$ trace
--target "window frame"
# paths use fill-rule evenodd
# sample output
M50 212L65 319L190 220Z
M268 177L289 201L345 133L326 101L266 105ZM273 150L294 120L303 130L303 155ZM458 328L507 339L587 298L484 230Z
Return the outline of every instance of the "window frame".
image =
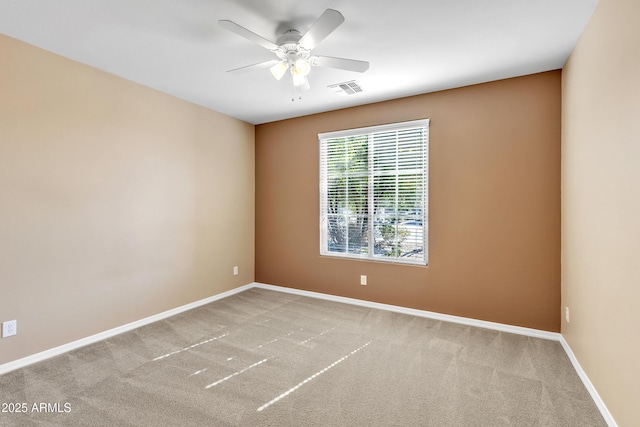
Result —
M328 132L318 134L319 166L319 201L320 255L323 256L379 262L388 262L396 264L405 264L419 266L428 266L429 248L428 230L429 184L429 131L430 119L426 118L417 120ZM366 254L358 254L347 252L334 252L328 250L328 216L325 202L328 197L328 186L329 178L323 169L327 154L323 153L327 141L331 139L363 136L367 136L367 147L371 143L373 135L388 132L413 129L424 128L423 175L423 203L421 216L422 224L423 259L377 256L371 249L375 244L374 239L369 239L369 249ZM369 223L368 230L374 228L373 213L375 204L374 185L372 181L375 177L373 160L375 156L372 150L368 150L367 186L368 204L366 215ZM400 169L396 167L393 171L397 174Z

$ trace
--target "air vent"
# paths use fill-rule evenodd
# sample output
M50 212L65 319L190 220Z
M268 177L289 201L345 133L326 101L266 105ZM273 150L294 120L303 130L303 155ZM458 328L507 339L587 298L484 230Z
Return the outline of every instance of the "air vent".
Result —
M349 82L340 83L328 86L331 90L340 95L353 95L359 93L364 92L364 89L355 81L347 81Z

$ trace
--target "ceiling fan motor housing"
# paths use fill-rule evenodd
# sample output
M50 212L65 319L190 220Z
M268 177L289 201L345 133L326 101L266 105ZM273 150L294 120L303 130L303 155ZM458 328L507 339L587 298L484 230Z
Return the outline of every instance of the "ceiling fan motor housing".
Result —
M286 62L290 65L294 64L299 59L308 59L310 55L310 51L299 45L298 42L301 38L300 33L296 30L291 29L277 39L278 47L273 51L280 59Z
M290 29L277 39L277 43L279 46L288 45L296 45L302 37L298 30Z

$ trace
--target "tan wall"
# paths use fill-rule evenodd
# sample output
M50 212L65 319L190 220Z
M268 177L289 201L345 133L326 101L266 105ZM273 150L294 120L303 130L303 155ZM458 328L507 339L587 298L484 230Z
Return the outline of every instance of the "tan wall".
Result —
M570 308L570 323L562 322L562 333L618 424L622 426L640 426L639 386L640 382L640 311L638 307L640 300L640 3L636 0L601 0L565 67L563 75L562 164L562 305Z
M552 331L559 331L560 277L560 131L561 72L546 73L385 102L256 126L256 280L260 282ZM425 267L323 257L319 255L318 133L415 119L430 118L430 231L429 266ZM361 273L368 276L368 286L358 285Z
M201 108L0 35L0 258L0 321L18 319L18 336L0 340L0 364L124 324L252 282L254 278L254 126ZM232 276L233 265L241 267L239 276Z

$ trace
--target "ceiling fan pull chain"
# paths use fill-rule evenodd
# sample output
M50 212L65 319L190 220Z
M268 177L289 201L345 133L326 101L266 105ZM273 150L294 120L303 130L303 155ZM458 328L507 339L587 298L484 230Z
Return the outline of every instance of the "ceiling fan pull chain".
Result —
M295 96L297 92L298 98L300 101L302 98L302 94L303 90L301 86L297 86L293 85L292 88L292 101L295 101Z

